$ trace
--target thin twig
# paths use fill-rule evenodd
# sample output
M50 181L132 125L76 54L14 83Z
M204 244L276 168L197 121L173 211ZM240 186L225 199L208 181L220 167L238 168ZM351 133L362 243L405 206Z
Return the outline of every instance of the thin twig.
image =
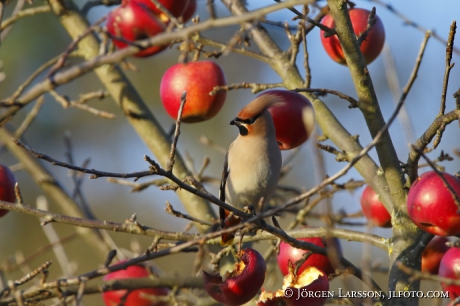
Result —
M42 5L44 6L32 7L34 8L24 9L19 11L15 14L2 22L1 24L1 28L0 28L2 31L11 25L18 20L24 17L35 15L41 13L47 13L51 11L50 6L48 5Z
M59 57L60 56L57 56L48 61L41 66L28 77L17 89L13 94L12 96L6 99L5 98L5 103L13 104L15 101L32 82L44 71L58 61Z
M294 13L296 16L292 20L303 19L307 21L317 27L326 32L328 36L334 35L336 33L334 29L331 29L325 26L318 21L310 18L299 11L293 7L288 7L287 9ZM280 0L273 0L278 3L282 3L282 1Z
M50 94L55 98L55 100L61 104L63 108L67 108L70 107L75 108L86 111L97 116L99 116L106 119L112 119L116 116L112 113L111 113L103 111L90 107L82 103L86 102L84 99L83 102L75 101L70 100L68 97L60 95L60 94L53 90L50 90Z
M21 279L14 281L15 286L21 285L31 280L41 273L45 270L46 270L50 267L52 263L51 261L47 261L39 267L23 277ZM5 289L0 292L0 296L2 296L5 290Z
M97 99L101 100L109 96L109 93L105 90L100 90L98 91L90 92L83 94L80 95L79 99L75 101L75 103L80 104L84 104L93 99Z
M11 18L20 13L22 10L25 4L25 0L18 0L12 13L10 18ZM10 25L6 27L1 29L0 37L0 41L3 42L8 34L11 30L13 26L11 23ZM1 2L5 4L8 2L5 0Z
M205 170L209 165L211 160L210 159L208 156L205 156L204 160L203 158L203 163L201 167L196 176L198 181L202 182L202 178Z
M93 219L97 219L96 215L94 214L87 201L81 188L83 183L83 176L80 172L72 171L72 179L74 183L74 189L72 193L72 198L79 198L80 209L82 212L85 218ZM115 242L106 231L100 229L97 233L103 240L112 250L116 250L120 259L124 259L124 256L120 249ZM70 136L70 133L64 133L64 140L67 150L65 154L69 163L74 163L72 143ZM87 167L91 159L88 158L83 161L82 167Z
M2 0L1 2L0 0L0 24L2 24L4 12L4 9L6 4L6 0ZM1 27L0 29L0 38L1 36ZM2 43L2 42L0 39L0 47Z
M316 149L320 149L322 150L330 153L336 155L336 161L343 162L343 161L347 161L348 157L347 158L346 152L343 152L338 150L334 147L331 145L324 145L320 143L317 143L316 145Z
M51 68L47 75L47 78L52 78L57 71L63 67L65 63L67 58L71 53L77 46L81 40L85 38L88 35L97 29L101 23L102 23L106 20L107 16L103 16L92 25L82 34L75 38L67 48L62 55L60 55L58 60L55 65Z
M167 201L166 200L166 204L165 211L169 214L173 215L173 216L185 219L202 224L210 226L216 225L215 224L202 220L192 217L188 215L175 210L174 209L171 204Z
M299 46L303 38L301 34L301 30L302 26L300 21L296 29L297 30L295 35L291 34L289 26L287 22L285 22L285 31L286 35L290 42L290 46L288 50L285 52L288 56L290 65L295 66L296 59L298 54L300 50Z
M170 181L169 180L164 178L155 179L144 183L138 183L125 180L117 179L108 177L107 180L109 182L118 184L132 187L131 192L138 192L142 191L150 186L158 186L158 187L166 184Z
M441 150L440 156L433 160L432 159L432 163L439 169L443 168L443 172L445 167L438 165L438 163L446 160L448 161L452 161L455 159L448 154L447 152L447 154L443 151L445 150ZM430 166L429 162L424 164L419 164L419 166L417 167L421 168Z
M399 262L396 262L397 267L405 273L413 276L413 280L419 279L423 279L432 280L438 282L444 283L447 285L460 285L460 281L459 279L455 279L444 277L440 277L440 276L428 273L421 272L417 270L411 268L402 263L403 262L397 261Z
M212 19L216 19L216 13L214 0L207 0L207 2L206 6L209 14L209 18Z
M37 100L34 106L28 114L21 124L16 130L14 134L15 138L21 138L21 137L24 133L30 126L37 116L44 102L44 96L40 96Z
M349 102L350 103L349 108L355 108L359 106L359 102L355 99L347 95L342 93L335 90L328 89L324 88L297 88L292 90L292 91L299 92L314 92L316 93L325 94L329 93L337 96Z
M417 177L418 163L420 156L419 151L423 152L424 150L435 136L438 130L457 120L460 120L460 110L454 110L448 113L441 117L434 120L427 129L416 141L414 146L418 151L412 149L409 154L406 166L407 172L409 176L411 182L414 182Z
M19 205L23 205L23 198L20 191L19 184L20 183L16 182L14 188L15 195L17 204Z
M363 32L359 33L357 41L360 46L366 39L369 33L372 29L372 28L375 24L377 20L376 15L376 11L375 7L373 7L368 17L367 25L365 30Z
M167 164L166 171L172 173L173 168L174 164L174 160L176 152L176 148L178 140L180 133L180 128L183 111L186 101L186 92L184 91L181 96L181 100L176 121L174 136L171 146L169 157Z
M84 294L86 285L86 281L82 280L81 281L78 290L76 298L76 306L78 306L82 305L82 301Z
M60 266L61 270L65 277L69 277L73 275L72 266L64 248L61 244L57 243L60 239L57 233L51 224L50 225L42 228L45 234L49 241L53 246L53 251L57 259ZM47 211L48 209L48 204L46 198L43 196L39 196L36 202L38 210L39 209ZM44 219L39 220L44 222Z
M48 251L58 244L64 244L71 241L79 236L76 232L74 232L52 243L47 244L43 246L31 253L26 257L18 261L13 263L9 263L4 266L0 266L0 271L8 272L12 272L19 268L21 266L26 264L40 256Z
M207 46L215 47L220 49L220 51L218 51L219 57L224 51L228 50L229 46L230 45L226 44L207 38L197 34L191 37L192 40L198 43L200 43ZM234 47L230 50L235 53L247 56L247 57L255 59L265 63L267 63L271 60L259 53L249 50L246 48L238 48ZM205 51L204 54L206 54Z
M452 52L454 43L454 39L456 30L456 23L454 20L451 25L448 39L446 47L445 71L443 80L443 84L441 98L440 109L437 118L441 117L445 114L446 102L447 90L449 81L450 71L454 67L454 63L451 63L452 57ZM443 135L444 129L443 125L437 132L436 137L433 142L433 146L429 151L436 149L440 143Z
M203 135L199 137L198 141L202 144L207 146L213 149L222 154L226 154L227 150L227 149L214 143L213 141L206 136Z
M394 59L390 49L387 42L384 47L383 52L384 67L386 79L389 87L392 94L395 105L399 99L401 95L401 90L399 84L399 80ZM406 143L410 143L414 141L415 138L412 124L405 106L403 106L398 117L403 129Z
M308 33L306 30L305 26L305 22L302 20L300 24L301 24L301 32L303 47L303 63L305 71L305 87L309 89L311 82L311 71L309 61L309 55L307 47L307 41L306 36ZM303 9L303 14L305 15L307 14L308 6L304 4Z
M306 26L305 29L305 35L306 35L312 31L316 26L317 24L321 24L321 21L329 12L330 11L328 6L326 5L321 8L320 7L320 11L313 19L314 22L311 22L310 25ZM330 29L328 30L332 36L335 32L335 30L334 29Z
M446 46L445 72L444 75L442 92L441 99L441 103L440 110L438 116L439 117L443 116L445 112L445 108L446 96L449 79L450 72L454 65L455 64L451 63L454 44L454 40L456 31L456 21L453 21L450 27L450 30Z

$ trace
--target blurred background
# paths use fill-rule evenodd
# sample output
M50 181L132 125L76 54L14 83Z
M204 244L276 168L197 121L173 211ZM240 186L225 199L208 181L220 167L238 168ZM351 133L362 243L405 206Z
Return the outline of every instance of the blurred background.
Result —
M103 119L77 109L65 109L47 94L44 104L32 127L25 132L24 139L32 148L60 160L65 160L64 133L69 133L73 145L75 162L79 165L87 158L91 159L90 168L114 172L134 172L148 169L148 164L142 159L144 155L153 156L128 123L110 98L92 102L91 106L116 114L115 120ZM0 95L2 99L11 95L21 83L43 63L65 51L71 40L54 15L46 13L20 19L0 47L0 58L6 78L0 84ZM173 191L160 191L155 186L138 193L131 193L129 187L111 183L102 178L95 180L84 179L82 189L91 208L99 219L122 222L136 212L140 224L164 230L181 231L189 223L169 215L164 210L166 200L178 210L184 210ZM403 89L411 73L424 33L405 22L386 8L371 1L355 1L357 6L371 9L374 5L385 26L386 42L384 52L369 67L383 114L387 118L392 114L396 103L388 82L389 58L393 58L395 70L391 78ZM411 133L398 121L391 126L390 132L400 160L405 163L408 152L408 145L423 133L438 113L445 66L445 44L431 37L414 86L407 97L405 107L410 119ZM221 152L200 143L198 138L205 136L220 147L227 148L237 135L237 129L227 124L254 96L249 89L229 90L225 105L219 114L207 122L183 125L178 146L182 156L189 155L199 169L206 155L212 160L204 175L220 178L224 157ZM165 130L169 131L174 123L164 110L159 97L159 83L165 70L177 62L180 52L175 47L147 59L129 59L139 70L125 72ZM37 218L12 212L0 220L0 265L10 261L15 256L27 256L48 243ZM452 21L459 17L460 5L457 0L445 0L441 2L421 0L385 1L412 21L446 39ZM335 63L326 55L320 42L319 29L314 29L307 37L312 79L311 87L333 89L355 97L355 91L347 68ZM271 83L280 82L280 78L267 65L239 55L231 54L216 60L225 72L228 84L244 82ZM319 182L317 163L314 152L315 139L303 145L291 163L292 169L280 183L308 190ZM348 109L348 103L331 95L322 98L351 134L359 134L361 143L364 147L371 139L359 109ZM85 243L77 238L65 243L65 251L76 268L75 274L87 272L100 266L101 262ZM0 155L0 163L17 168L15 175L20 185L25 203L33 206L42 192L28 175L17 166L17 162L4 148ZM58 88L56 92L74 99L80 94L103 89L97 77L91 73L67 85ZM180 254L155 260L155 264L168 273L190 274L194 255ZM447 127L438 149L428 155L434 160L442 150L452 156L454 148L460 149L460 128L455 122ZM345 191L336 194L332 200L334 211L343 210L349 213L360 211L359 200L362 188L353 193ZM141 253L153 241L149 238L118 233L109 233L121 248ZM447 98L447 112L456 107L452 94L460 88L460 69L456 66L451 72ZM362 244L342 241L345 256L359 267L363 257ZM43 164L69 191L74 187L68 169ZM202 35L225 43L239 28L235 27L207 30ZM266 27L283 49L288 49L289 43L283 28L267 25ZM327 174L332 175L346 165L337 163L333 155L324 153ZM297 24L291 21L293 14L286 10L268 15L269 20ZM89 11L88 18L92 24L113 8L98 7ZM29 263L31 270L54 258L53 252L47 252ZM372 259L385 266L388 262L388 255L370 246ZM76 231L71 225L52 224L61 238ZM203 21L209 17L205 0L198 0L197 13ZM460 158L442 164L450 174L460 170ZM24 108L10 123L17 128L32 106ZM272 1L248 0L249 10L272 3ZM58 279L63 273L55 263L50 270L50 279ZM228 12L220 2L216 0L217 16L227 16ZM17 270L6 275L7 279L19 279L26 271ZM391 229L371 229L378 235L390 237ZM362 178L353 170L339 181ZM102 303L100 297L94 296L88 299L88 306ZM438 283L424 281L424 287L439 289ZM299 55L297 64L303 75L303 57ZM209 191L217 195L217 185L206 185ZM386 277L378 275L378 282L385 288ZM49 202L51 211L59 212L58 205ZM7 6L5 16L9 16L14 1ZM287 215L279 220L286 225L291 216ZM454 53L452 63L459 60L459 54ZM366 227L347 227L354 230L366 230ZM311 225L322 225L319 221L311 220ZM432 305L433 301L422 301L426 305ZM377 161L375 150L370 153ZM44 80L45 73L36 80ZM43 0L33 5L44 5ZM283 152L285 158L291 152ZM78 1L81 7L85 1ZM321 204L317 211L322 212ZM318 12L313 9L312 16Z

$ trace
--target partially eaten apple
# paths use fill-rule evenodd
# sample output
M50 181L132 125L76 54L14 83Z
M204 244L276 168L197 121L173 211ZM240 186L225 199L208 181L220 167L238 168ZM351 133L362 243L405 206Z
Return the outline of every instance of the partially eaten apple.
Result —
M249 301L256 295L263 284L265 278L266 268L266 264L262 255L254 249L248 248L240 251L239 259L232 272L227 272L224 280L220 274L211 274L203 271L203 275L205 284L205 289L210 296L215 300L226 305L239 305L247 303Z
M308 250L298 249L290 245L285 242L281 242L280 249L277 259L280 270L283 275L288 275L290 270L289 261L294 262L301 260L305 253L309 252ZM298 270L299 275L303 270L309 266L313 266L326 273L328 276L336 272L334 265L327 256L315 253L310 255ZM337 238L332 238L331 243L326 245L322 237L308 237L306 238L298 238L298 240L310 243L321 247L332 248L338 255L342 255L342 250L340 242Z
M308 267L298 275L295 271L294 264L289 261L289 273L284 278L282 288L275 292L269 292L262 289L262 292L257 302L257 306L275 306L279 305L294 306L308 305L311 306L324 306L327 300L329 287L329 281L327 275L322 271L312 266Z

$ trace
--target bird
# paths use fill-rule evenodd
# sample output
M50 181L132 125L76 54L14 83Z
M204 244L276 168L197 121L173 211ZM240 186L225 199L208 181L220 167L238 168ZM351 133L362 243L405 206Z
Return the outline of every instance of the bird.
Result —
M225 159L220 188L219 199L241 210L250 205L257 206L260 202L263 206L269 201L275 190L281 173L282 159L280 148L276 140L275 125L268 109L269 107L282 102L281 98L275 95L265 94L257 97L242 109L230 123L238 128L239 134L229 147ZM240 223L241 219L220 207L221 228L224 229ZM221 246L227 246L233 243L234 233L226 233L221 236Z

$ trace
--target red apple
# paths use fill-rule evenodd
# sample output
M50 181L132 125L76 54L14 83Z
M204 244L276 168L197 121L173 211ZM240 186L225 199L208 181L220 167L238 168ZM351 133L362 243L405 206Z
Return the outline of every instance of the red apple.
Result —
M196 10L197 4L196 0L190 0L188 5L182 15L183 23L185 23L190 20L193 16Z
M176 120L180 106L182 93L186 90L186 101L183 112L182 117L183 122L192 123L208 120L215 116L223 106L226 96L226 92L220 92L214 95L209 94L215 86L222 86L226 85L225 75L219 65L211 61L201 61L197 62L192 62L185 64L179 63L169 68L165 73L162 78L160 86L160 95L164 108L171 117Z
M438 275L440 276L457 280L460 279L460 249L456 247L451 247L445 254L442 259L440 263ZM440 283L444 291L448 292L451 299L455 299L460 296L460 285L449 285L445 283Z
M307 252L307 250L299 249L293 247L285 242L281 242L280 247L280 251L277 258L279 267L283 275L287 275L289 272L289 261L294 263L301 259L303 255ZM313 266L324 272L327 276L335 272L335 270L327 256L319 254L312 254L304 263L298 270L298 275L309 266ZM313 237L311 238L298 238L298 240L308 242L316 245L321 247L325 247L322 237ZM342 251L340 243L338 239L333 238L334 246L337 251L339 255L342 255Z
M284 90L268 90L259 95L275 95L281 98L282 102L273 106L268 109L272 116L276 130L276 138L281 150L288 150L297 147L306 141L309 137L315 125L315 116L313 107L310 101L302 95L296 92Z
M361 197L360 201L363 213L366 218L374 225L381 227L391 227L391 216L385 207L380 201L375 191L368 185L364 190Z
M362 43L360 47L361 52L362 52L366 62L368 64L375 60L380 53L384 45L385 39L385 33L383 24L379 17L375 14L376 21L369 32L367 37ZM324 36L325 31L321 30L320 33L321 41L324 48L328 55L335 61L341 64L346 65L345 57L337 35L333 35L326 38ZM368 23L368 17L371 12L365 9L359 8L353 8L348 10L354 33L359 37L360 33L364 32ZM330 28L335 28L335 23L331 15L329 14L322 19L322 24Z
M127 41L133 42L137 40L145 39L156 35L165 31L166 27L164 23L159 20L146 6L136 2L128 1L124 1L120 6L116 8L108 14L106 24L108 33L116 37L120 37ZM165 46L152 46L142 50L135 54L136 57L147 57L159 53L167 47ZM124 48L128 46L127 42L114 38L113 37L113 42L117 48Z
M413 222L421 229L432 234L442 236L451 236L460 234L460 214L458 214L459 208L455 203L453 195L438 174L434 171L430 171L421 175L413 184L408 192L407 207L409 215ZM460 179L447 173L442 172L442 175L453 189L458 197L460 197Z
M294 268L291 264L289 274L284 277L282 289L275 292L268 292L263 289L256 304L259 306L276 306L280 305L291 306L302 306L306 305L311 306L324 306L327 300L329 287L329 281L327 275L322 271L314 267L309 267L297 275L294 272Z
M170 12L173 16L177 18L181 16L185 11L189 4L189 0L158 0L159 3ZM136 2L144 4L151 11L156 15L157 15L163 20L168 20L168 19L156 5L150 0L129 0Z
M127 295L123 305L128 306L166 306L169 304L165 302L158 302L152 303L152 300L148 299L148 295L153 296L166 296L170 292L169 288L157 287L153 288L148 288L133 290ZM149 277L150 274L146 267L139 265L133 265L123 270L119 270L108 274L103 277L104 281L119 279L138 278ZM103 292L103 299L106 306L112 306L121 305L122 299L127 293L127 290L119 290L115 291L109 291ZM124 261L118 263L126 262Z
M422 255L421 267L421 271L432 274L438 274L438 271L442 258L449 248L446 244L449 240L446 237L436 236L429 242L427 246Z
M16 203L16 198L14 190L14 185L15 187L16 180L13 174L10 169L6 166L0 164L0 200L12 203ZM0 209L0 217L4 216L5 215L10 211L8 210Z
M241 251L240 259L236 264L234 270L228 274L225 280L218 274L211 274L203 271L203 275L205 284L205 289L210 296L215 300L226 305L240 305L248 302L255 296L261 287L265 279L266 265L265 261L261 254L253 249L248 248Z

